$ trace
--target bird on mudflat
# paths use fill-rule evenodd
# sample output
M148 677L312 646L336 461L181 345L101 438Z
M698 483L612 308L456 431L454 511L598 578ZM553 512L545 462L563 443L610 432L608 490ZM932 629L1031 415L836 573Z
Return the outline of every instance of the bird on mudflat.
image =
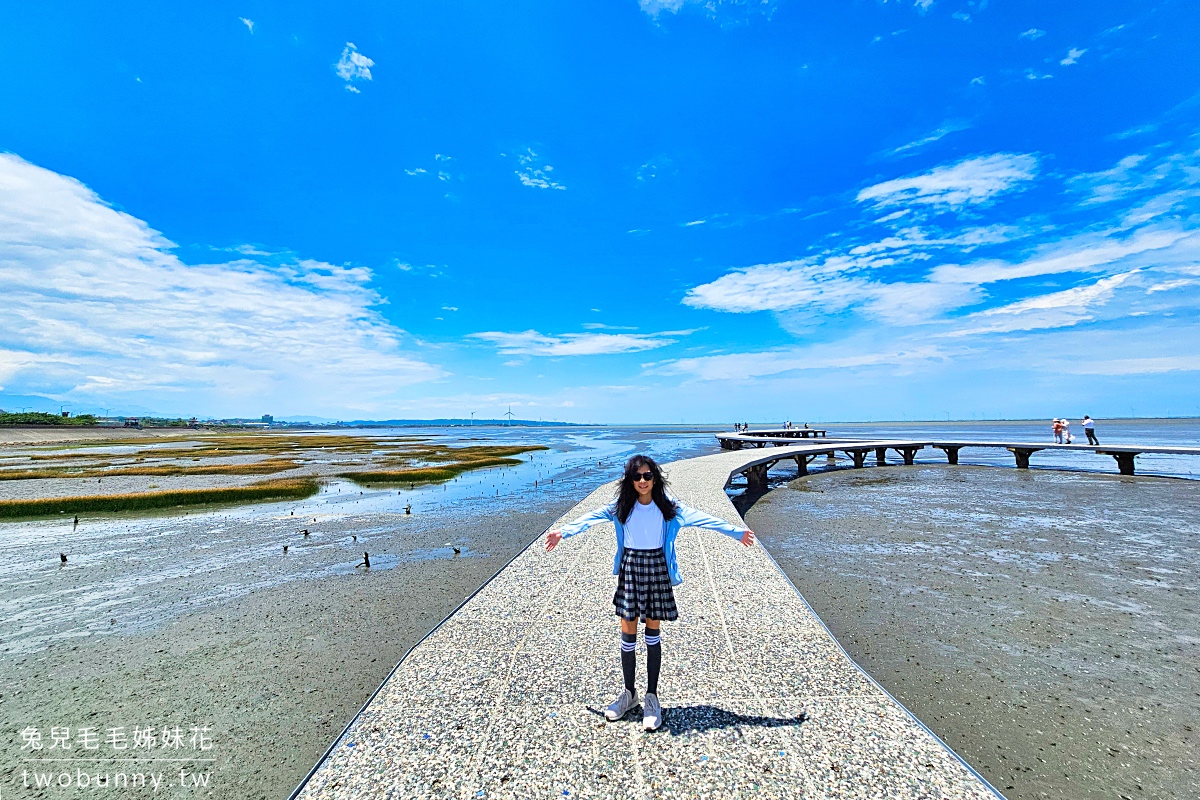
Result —
M459 555L461 552L461 548L450 543L447 543L443 546L449 547L452 549L455 556Z
M365 567L369 570L370 566L369 553L364 551L364 558L362 563L358 564L355 568Z
M283 546L283 553L286 554L288 553L289 545L285 544Z
M65 553L60 553L60 563L62 564L66 564L68 560L67 555L66 557Z
M302 532L304 537L306 538L310 535L308 530L304 529Z

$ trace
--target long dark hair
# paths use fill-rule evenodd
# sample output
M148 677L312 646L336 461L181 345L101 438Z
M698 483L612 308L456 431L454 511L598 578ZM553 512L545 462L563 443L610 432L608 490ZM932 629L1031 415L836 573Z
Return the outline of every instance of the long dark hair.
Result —
M638 494L634 486L635 475L645 468L653 473L652 499L662 513L664 520L672 520L676 515L677 511L675 506L665 493L666 481L661 470L654 460L648 456L639 454L631 457L626 463L618 494L616 511L618 519L624 524L628 519L638 498Z

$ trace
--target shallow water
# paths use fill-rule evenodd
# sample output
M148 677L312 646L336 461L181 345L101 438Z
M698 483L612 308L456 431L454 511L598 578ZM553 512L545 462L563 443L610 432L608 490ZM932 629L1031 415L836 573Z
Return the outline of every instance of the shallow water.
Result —
M1192 481L1065 472L928 465L833 472L804 478L761 497L746 514L747 521L852 656L1010 798L1067 797L1198 797L1200 792L1195 726L1200 712L1200 486Z

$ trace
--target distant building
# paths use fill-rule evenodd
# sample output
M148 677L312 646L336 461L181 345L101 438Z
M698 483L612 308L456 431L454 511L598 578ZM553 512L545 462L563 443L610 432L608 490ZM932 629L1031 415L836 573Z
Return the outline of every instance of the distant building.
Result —
M131 428L140 428L140 418L134 417L125 417L124 420L124 427Z
M272 424L274 420L273 419L273 415L266 414L261 417L261 422L268 424Z

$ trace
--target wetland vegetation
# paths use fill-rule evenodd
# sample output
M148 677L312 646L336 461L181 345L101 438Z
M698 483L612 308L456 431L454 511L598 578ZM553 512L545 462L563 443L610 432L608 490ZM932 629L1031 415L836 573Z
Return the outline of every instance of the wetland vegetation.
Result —
M522 463L519 455L547 448L536 445L478 445L450 446L426 436L352 434L198 431L136 440L117 439L64 444L13 446L0 451L0 518L138 510L211 503L234 503L305 497L317 492L321 481L338 477L363 485L412 485L449 481L468 471ZM177 485L166 487L136 481L140 478L169 478Z

